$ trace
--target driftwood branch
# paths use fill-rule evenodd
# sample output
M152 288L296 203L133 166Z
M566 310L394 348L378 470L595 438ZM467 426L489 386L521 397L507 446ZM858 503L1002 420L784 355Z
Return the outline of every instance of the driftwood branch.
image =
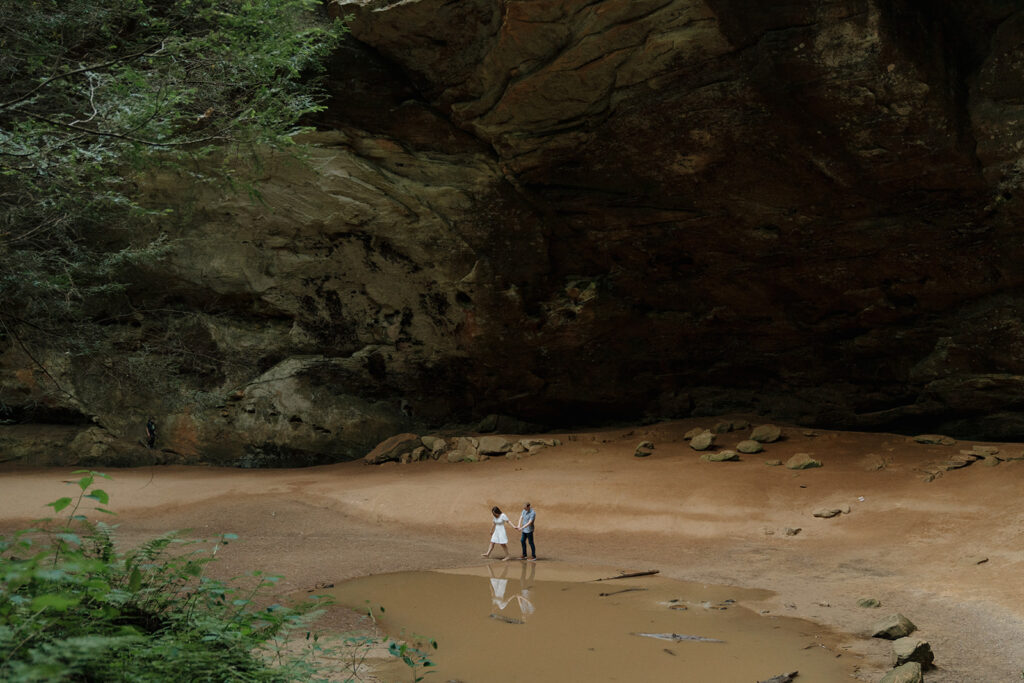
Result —
M650 570L638 572L626 573L615 576L596 579L596 581L603 581L636 577L654 575L659 573L661 570Z
M633 587L611 592L601 593L600 592L599 597L604 597L611 596L623 593L637 591L645 591L648 589L644 588Z
M673 633L633 633L632 635L676 642L686 641L716 643L722 643L726 641L701 636Z

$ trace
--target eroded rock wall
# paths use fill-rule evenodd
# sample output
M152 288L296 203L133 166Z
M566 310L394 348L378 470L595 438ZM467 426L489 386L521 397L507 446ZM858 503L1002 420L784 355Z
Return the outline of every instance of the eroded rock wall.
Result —
M990 433L1020 430L1018 344L1020 186L1022 9L1009 2L807 1L755 4L725 0L629 2L477 2L448 4L428 2L350 2L354 34L403 67L441 112L491 146L508 181L547 212L552 294L590 288L586 303L546 311L535 342L560 360L538 372L548 379L547 395L556 402L564 386L569 404L596 396L606 406L705 412L749 406L846 426L896 427L947 421L961 429L981 417ZM619 403L600 388L615 387Z
M547 424L747 411L836 427L943 430L991 438L1024 438L1024 327L1021 322L1024 114L1024 10L1010 1L820 0L750 3L735 0L371 1L337 3L337 12L351 16L352 37L330 64L332 99L304 160L264 159L254 189L259 198L190 186L177 177L151 179L151 201L191 206L189 215L160 227L168 236L166 258L137 277L135 323L109 331L115 350L173 339L186 363L149 388L114 383L118 355L69 361L56 348L29 355L14 344L3 356L2 401L74 418L135 444L147 414L158 413L161 444L182 459L252 465L325 462L361 456L381 438L422 425L469 423L494 412Z

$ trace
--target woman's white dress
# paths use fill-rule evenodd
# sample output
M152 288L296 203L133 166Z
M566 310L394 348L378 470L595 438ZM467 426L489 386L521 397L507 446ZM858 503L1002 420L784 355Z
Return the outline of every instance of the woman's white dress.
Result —
M493 517L494 529L490 542L497 544L507 544L508 540L506 530L504 526L506 522L510 522L509 518L503 513L498 517Z
M512 599L505 599L505 593L508 581L507 579L495 578L490 578L492 594L492 603L500 610L504 610Z

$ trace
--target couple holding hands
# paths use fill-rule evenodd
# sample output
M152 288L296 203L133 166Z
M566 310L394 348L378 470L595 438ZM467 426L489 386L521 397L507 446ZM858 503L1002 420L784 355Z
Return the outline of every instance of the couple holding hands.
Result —
M530 503L526 502L520 516L518 523L513 525L516 529L521 531L521 538L522 554L519 559L523 560L536 561L536 551L534 541L534 525L536 514ZM482 557L488 558L495 545L501 545L506 554L502 561L510 559L507 545L508 541L505 524L511 523L509 518L495 505L491 510L493 515L493 531L490 541L490 545L486 553L482 554ZM529 542L532 557L527 558L527 542Z

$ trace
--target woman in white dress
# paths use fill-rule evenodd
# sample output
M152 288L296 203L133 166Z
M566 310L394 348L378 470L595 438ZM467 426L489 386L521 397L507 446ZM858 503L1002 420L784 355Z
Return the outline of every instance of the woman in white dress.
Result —
M496 544L503 548L505 555L501 560L506 561L509 559L509 552L507 546L508 540L505 525L507 523L511 524L509 518L496 506L492 507L493 521L493 532L490 541L490 545L486 553L482 554L482 557L489 557Z

